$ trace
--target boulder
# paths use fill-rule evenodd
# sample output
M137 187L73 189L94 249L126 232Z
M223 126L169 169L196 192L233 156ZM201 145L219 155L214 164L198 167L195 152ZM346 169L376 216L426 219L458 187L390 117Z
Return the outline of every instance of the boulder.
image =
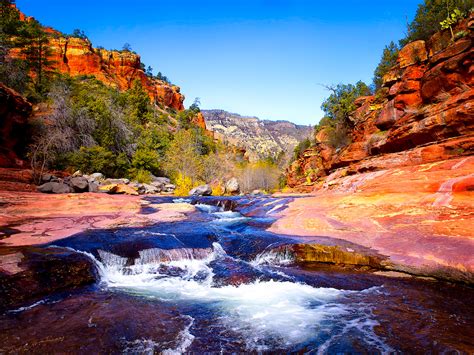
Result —
M69 193L73 192L70 186L64 183L56 182L52 182L52 184L54 184L52 191L53 193L58 194Z
M120 194L137 195L139 194L136 189L132 187L125 184L107 184L109 185L104 185L99 187L99 191L101 192L105 192L111 194Z
M166 192L174 192L174 191L176 188L176 186L172 184L166 184L163 189Z
M41 176L41 182L46 183L46 182L50 182L52 180L53 176L52 174L46 173Z
M70 187L66 184L58 182L48 182L44 184L37 187L37 191L44 193L56 193L54 194L68 193L72 192Z
M93 173L87 177L89 182L99 183L105 180L105 178L103 174L101 173Z
M82 170L79 170L75 171L72 175L72 177L82 177L83 175L84 174L80 171Z
M402 116L403 112L395 108L394 101L392 100L387 103L384 107L375 121L375 125L381 130L386 130L392 127L398 119Z
M125 178L115 179L107 178L109 179L105 179L104 182L105 185L112 184L129 184L130 182L130 180Z
M73 192L87 192L89 189L89 182L86 177L80 176L75 176L77 177L72 177L69 183L70 187L75 191Z
M202 185L192 189L189 193L190 196L208 196L212 195L212 190L210 186L206 184L207 185Z
M156 185L153 183L158 183L163 185L170 184L170 179L165 177L157 177L153 175L151 175L152 181L151 185Z
M93 182L89 182L88 187L89 192L93 192L95 193L99 192L99 185L97 183Z
M240 191L240 187L238 181L234 176L233 178L232 178L226 182L225 187L225 193L232 194L238 194Z
M149 184L142 184L144 191L145 194L155 194L160 192L161 190L161 189L153 185Z
M426 49L425 41L421 40L417 40L408 44L400 50L398 58L399 67L402 69L411 65L418 64L427 60L428 56Z

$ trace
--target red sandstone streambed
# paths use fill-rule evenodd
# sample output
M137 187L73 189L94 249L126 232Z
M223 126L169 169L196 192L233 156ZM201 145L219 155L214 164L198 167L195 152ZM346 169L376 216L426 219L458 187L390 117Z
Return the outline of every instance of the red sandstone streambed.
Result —
M184 202L149 198L144 202L135 197L99 195L94 211L88 196L68 198L46 195L41 204L34 199L35 194L28 194L14 204L8 206L9 211L18 211L9 216L11 224L0 249L3 282L20 282L23 287L28 279L34 287L45 274L54 276L45 295L35 288L36 297L8 308L1 318L0 349L4 352L114 352L247 351L251 350L306 351L318 349L324 354L339 351L381 352L394 350L412 352L473 351L474 314L468 300L474 297L472 287L416 278L404 274L394 274L397 278L376 274L371 267L314 263L298 265L287 264L287 253L278 249L279 245L290 245L301 238L289 235L283 237L266 231L272 220L294 204L311 200L305 197L261 198L234 198L222 204L216 199L203 200L196 207ZM107 221L108 217L119 215L108 226L79 224L87 230L69 236L64 228L59 235L61 221ZM34 221L17 217L29 210L30 216L57 226L27 236ZM46 242L57 244L49 253L23 245L29 240L39 244ZM215 204L236 208L252 219L231 211L219 211ZM72 249L92 253L94 260L84 254L75 254ZM336 241L327 237L317 237L320 243ZM100 269L97 275L88 269L95 264ZM82 207L81 213L74 213L74 202ZM46 211L38 208L47 200ZM133 208L135 213L127 214L126 208ZM59 287L61 282L67 282L67 288ZM60 252L63 247L73 248L66 252Z

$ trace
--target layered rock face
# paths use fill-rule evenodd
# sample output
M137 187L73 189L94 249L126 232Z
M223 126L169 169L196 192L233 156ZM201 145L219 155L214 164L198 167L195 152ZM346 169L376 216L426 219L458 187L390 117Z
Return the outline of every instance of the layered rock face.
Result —
M53 69L56 69L63 73L67 73L72 76L85 75L93 75L99 80L111 86L116 87L120 90L126 90L130 88L135 80L139 80L147 91L150 97L153 101L162 105L168 107L178 110L184 110L183 102L185 97L180 93L180 88L157 79L147 76L141 68L141 63L140 56L135 53L124 51L112 51L94 48L88 40L78 38L57 36L52 37L50 41L50 46L52 53Z
M354 124L351 134L352 143L341 150L336 151L329 146L326 132L320 131L316 136L316 145L304 153L302 158L292 164L288 171L288 182L290 186L307 185L341 168L343 175L398 166L404 166L437 161L472 154L474 147L474 89L473 40L474 18L462 22L454 32L464 31L465 36L452 42L449 31L437 33L428 41L417 41L410 43L400 51L397 65L385 76L382 90L376 96L360 97L355 103L357 108L352 117Z
M281 152L292 153L293 149L298 143L311 135L313 130L310 126L302 126L286 121L277 121L261 120L255 117L247 117L221 110L202 110L204 116L207 129L213 132L215 137L245 149L249 160L255 161L269 157L276 158Z
M24 150L26 147L26 143L29 138L28 132L28 118L31 112L32 108L31 104L27 102L24 98L13 90L0 83L0 167L19 167L25 163L17 157L24 155Z
M128 51L109 50L94 48L89 40L85 39L65 36L52 28L47 28L46 32L50 35L49 42L49 51L51 55L48 59L51 63L51 69L74 76L87 75L92 75L106 84L121 90L126 90L132 87L135 80L139 80L149 95L152 101L166 107L178 110L184 110L183 104L185 97L180 92L179 87L146 75L141 66L141 60L138 54ZM12 56L20 56L18 52L13 51ZM28 18L21 14L21 18L28 22Z
M338 151L329 145L328 132L323 129L316 134L316 145L305 151L302 157L288 169L288 184L305 191L314 191L312 196L292 202L271 227L271 231L297 236L303 243L320 243L315 236L325 237L339 245L344 242L351 242L367 248L385 257L382 264L389 269L474 284L474 242L472 237L474 189L474 134L473 41L474 17L457 25L454 34L463 30L464 36L452 42L449 31L437 33L428 41L411 42L400 51L397 64L384 78L383 88L376 96L362 97L354 102L357 108L351 118L354 124L350 133L352 143Z

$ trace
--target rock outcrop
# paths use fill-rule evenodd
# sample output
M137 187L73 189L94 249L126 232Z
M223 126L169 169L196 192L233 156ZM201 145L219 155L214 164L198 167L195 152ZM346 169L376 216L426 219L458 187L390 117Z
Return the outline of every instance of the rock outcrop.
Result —
M315 182L339 169L341 174L353 174L359 172L378 170L387 167L414 165L448 159L472 154L474 149L474 87L473 43L474 17L457 25L456 32L462 31L467 35L451 42L449 31L437 33L428 41L416 41L408 44L400 51L397 63L383 79L383 88L374 96L360 97L355 103L357 108L351 118L355 125L350 133L351 143L343 149L335 150L329 145L326 132L322 130L315 137L316 145L307 150L288 170L288 186L313 186Z
M50 69L73 76L94 76L99 80L108 85L123 90L130 89L135 80L139 80L147 92L152 102L180 111L185 109L183 104L185 97L180 92L180 87L147 75L143 69L140 56L130 51L107 50L100 48L94 48L88 39L67 36L51 28L46 28L49 38L48 51L52 54L47 58L51 63ZM13 49L11 55L16 56L22 55ZM29 18L21 13L21 18L28 22Z
M204 116L207 129L213 132L215 137L231 144L244 148L247 156L250 161L255 161L269 157L276 158L281 152L292 153L294 148L298 143L306 138L310 137L313 131L312 127L299 125L286 121L277 121L261 120L255 117L247 117L221 110L202 110Z
M26 101L20 94L0 83L0 167L20 167L25 164L19 157L24 156L27 140L29 139L28 130L29 130L28 119L32 109L31 104Z
M474 67L473 62L474 16L456 26L454 33L464 33L464 37L452 41L449 31L438 32L430 40L410 43L400 51L397 63L383 78L383 88L374 96L360 97L355 101L356 109L351 118L354 124L350 133L351 143L343 149L334 149L329 143L328 132L324 128L315 135L316 144L305 152L287 169L288 184L303 191L313 191L312 196L292 202L271 227L271 231L295 236L303 244L321 243L322 238L338 245L348 242L367 248L383 256L381 265L387 269L474 284L474 243L472 237L474 189ZM315 258L303 253L302 258Z

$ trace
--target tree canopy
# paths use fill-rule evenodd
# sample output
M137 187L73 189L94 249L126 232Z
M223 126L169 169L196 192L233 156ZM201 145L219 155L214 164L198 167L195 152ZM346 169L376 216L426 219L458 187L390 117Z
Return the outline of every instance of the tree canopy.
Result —
M419 5L413 21L408 24L407 32L407 36L399 42L402 46L412 41L419 40L427 40L436 32L442 29L441 22L450 17L451 13L457 8L462 14L466 15L473 10L473 4L472 0L424 0L424 2Z

